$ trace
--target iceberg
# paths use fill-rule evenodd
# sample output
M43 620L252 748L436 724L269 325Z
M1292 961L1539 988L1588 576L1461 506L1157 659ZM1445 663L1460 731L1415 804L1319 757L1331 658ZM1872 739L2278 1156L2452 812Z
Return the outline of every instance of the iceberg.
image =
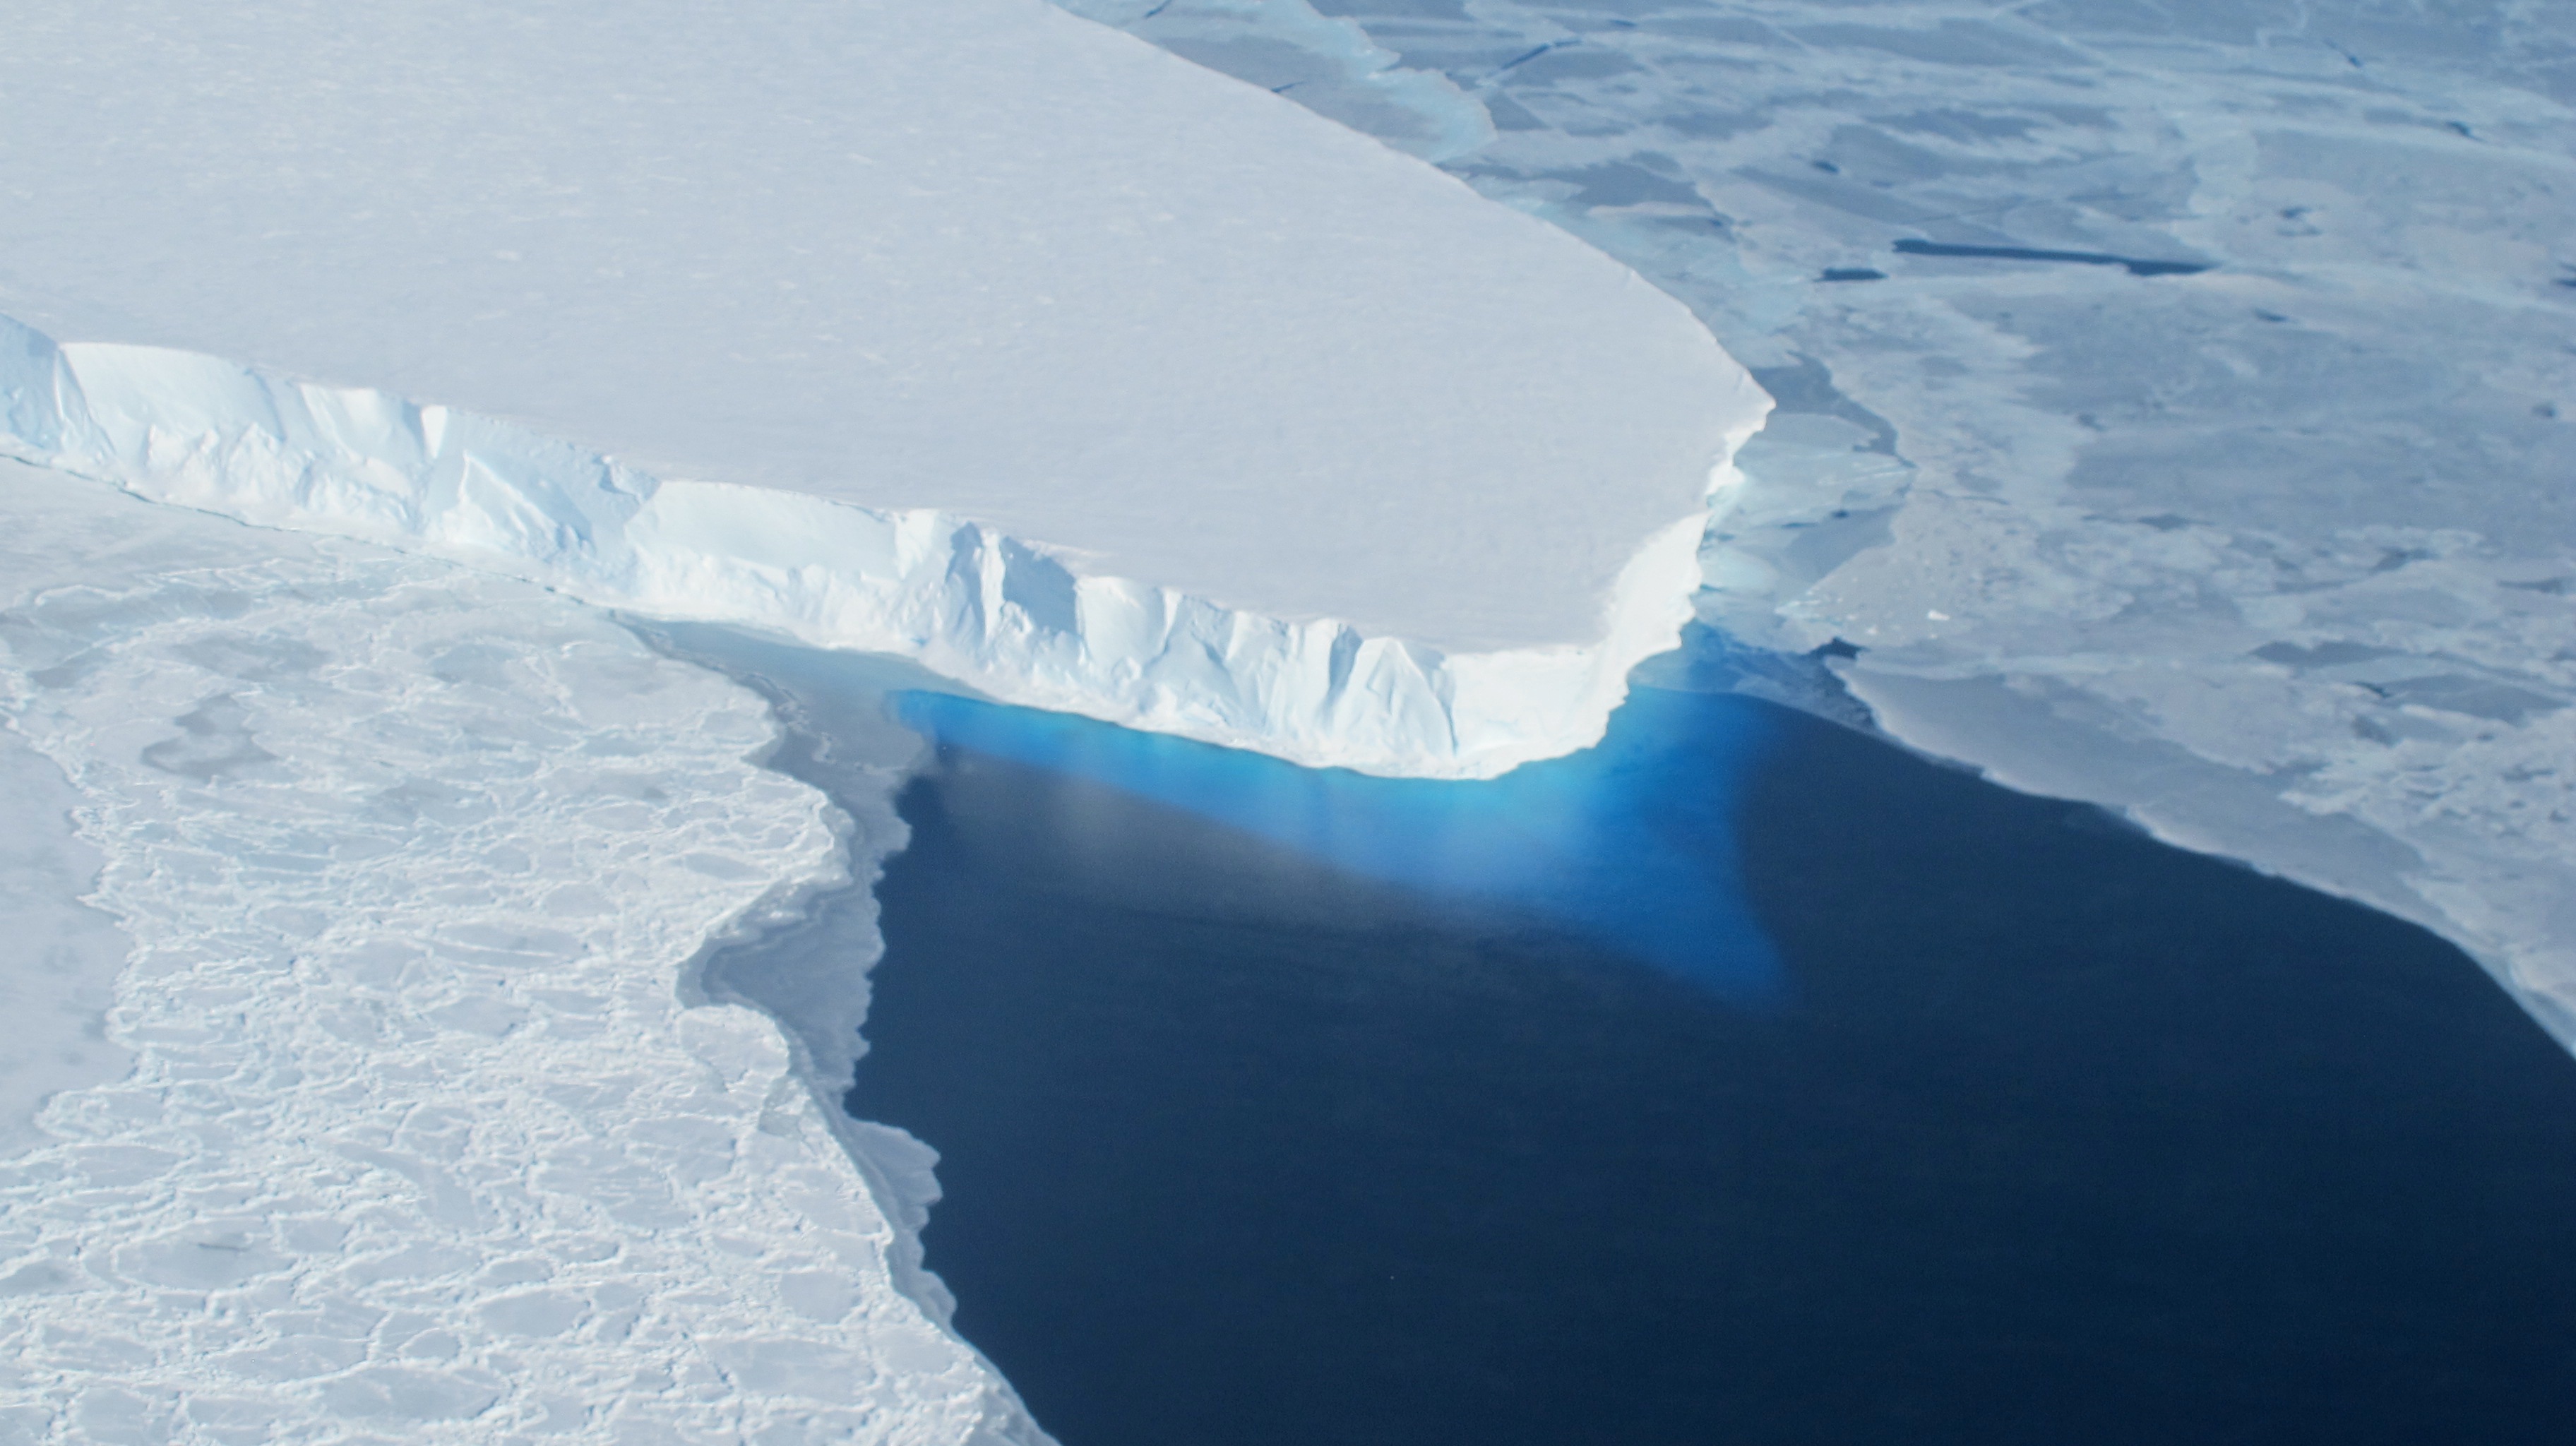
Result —
M1034 0L795 2L744 16L680 4L426 5L217 13L167 0L115 0L21 30L1 60L2 311L13 317L0 399L12 454L194 507L426 550L660 615L764 624L826 645L899 651L990 695L1356 769L1478 777L1595 740L1632 664L1676 642L1712 497L1769 401L1684 307L1583 243L1360 134Z

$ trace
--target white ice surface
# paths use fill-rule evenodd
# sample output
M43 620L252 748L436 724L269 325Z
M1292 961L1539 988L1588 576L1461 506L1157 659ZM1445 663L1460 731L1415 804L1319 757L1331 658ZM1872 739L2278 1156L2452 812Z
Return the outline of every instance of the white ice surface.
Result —
M917 1269L924 1149L817 1104L773 1022L741 1006L693 1004L692 969L711 937L880 851L813 790L748 762L774 737L767 709L721 677L658 656L599 614L521 583L338 539L300 539L133 500L95 483L0 462L0 578L7 623L0 704L17 739L0 797L33 796L26 764L72 780L82 842L103 861L93 898L134 940L106 1023L136 1061L132 1076L55 1095L41 1116L47 1142L0 1163L0 1439L74 1443L588 1441L1034 1443L1045 1440L992 1370L945 1327L945 1294ZM42 940L0 937L0 977L16 977Z
M1749 643L1799 653L1839 638L1863 651L1837 667L1890 733L2022 787L2108 803L2176 842L2233 856L2417 920L2464 945L2570 1044L2576 1043L2576 267L2576 6L2479 0L2061 0L2006 6L1959 0L1275 0L1177 0L1123 17L1142 36L1227 67L1303 45L1314 74L1348 73L1350 40L1306 41L1325 22L1360 28L1379 91L1464 96L1488 111L1494 139L1440 160L1480 189L1579 233L1689 303L1780 402L1706 551L1705 615ZM2120 265L1905 255L1897 242L2041 249L2209 266L2201 275L2136 276Z
M450 548L531 549L535 576L639 607L803 628L818 640L910 652L1001 695L1326 761L1405 771L1483 773L1594 738L1633 661L1672 643L1692 581L1687 539L1728 456L1768 404L1684 308L1597 252L1347 128L1033 0L791 0L744 10L662 0L200 6L172 0L86 0L12 16L0 72L0 311L67 345L103 440L49 417L44 369L15 375L21 455L277 522ZM459 463L403 401L509 422L519 442L479 452L462 485L504 495L518 525L439 534L423 459ZM359 414L310 451L239 376L100 342L168 348L347 389ZM880 565L881 512L927 516L914 553ZM633 518L655 482L735 489ZM606 455L634 496L585 498Z

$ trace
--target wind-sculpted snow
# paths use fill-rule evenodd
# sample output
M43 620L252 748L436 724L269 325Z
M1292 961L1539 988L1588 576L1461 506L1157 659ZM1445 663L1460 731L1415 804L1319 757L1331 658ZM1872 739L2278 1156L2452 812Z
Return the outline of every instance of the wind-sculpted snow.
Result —
M1686 308L1597 251L1361 134L1033 0L784 0L746 10L663 0L426 0L214 9L181 0L104 0L17 18L0 53L0 311L63 343L91 424L84 431L37 355L0 392L33 456L242 514L504 561L588 596L787 628L842 646L894 647L1009 699L1359 768L1479 775L1592 742L1636 659L1675 644L1694 582L1687 540L1768 401ZM1444 82L1382 74L1357 32L1318 20L1305 38L1341 47L1323 78L1362 115L1402 116L1427 154L1475 142L1474 107Z
M1044 1440L991 1370L945 1328L945 1295L917 1267L921 1147L816 1104L773 1022L743 1007L688 1003L693 964L721 930L838 880L893 838L840 839L821 795L750 761L774 736L760 701L718 677L657 656L602 616L523 584L334 539L300 540L130 500L89 482L0 463L0 577L8 578L6 720L77 787L80 835L105 858L92 897L134 940L107 1026L136 1059L132 1077L59 1094L41 1117L52 1142L0 1165L0 1437L81 1443L569 1440L995 1442Z
M1704 615L1747 643L1797 654L1840 642L1835 667L1890 733L2023 787L2110 803L2176 842L2234 856L2428 924L2472 950L2570 1044L2576 1029L2576 492L2576 29L2564 5L2413 4L2403 0L2055 0L2037 5L1777 0L1318 0L1317 8L1365 32L1381 89L1441 80L1489 112L1494 140L1441 161L1470 184L1581 235L1687 302L1780 404L1707 548ZM1213 65L1310 33L1305 4L1175 0L1127 23Z
M1248 614L1145 582L1080 574L1055 557L973 522L931 510L886 511L780 490L652 479L601 456L493 421L366 391L289 382L200 355L115 345L63 345L0 317L0 453L121 484L139 495L270 526L348 535L514 573L588 600L676 618L754 623L821 645L901 654L996 697L1278 754L1300 762L1439 776L1484 776L1597 739L1637 660L1672 647L1688 615L1702 520L1686 515L1645 540L1613 588L1603 637L1594 643L1453 654L1327 619L1297 622ZM1759 420L1748 411L1729 447Z

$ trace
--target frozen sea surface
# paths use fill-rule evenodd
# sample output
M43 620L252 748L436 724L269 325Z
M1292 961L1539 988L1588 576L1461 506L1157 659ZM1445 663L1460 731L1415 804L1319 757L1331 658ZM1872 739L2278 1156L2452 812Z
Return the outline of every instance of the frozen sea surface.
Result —
M38 1144L0 1159L0 1438L85 1443L585 1440L1043 1442L1003 1381L946 1328L947 1296L919 1271L901 1176L919 1148L817 1106L778 1027L742 1005L698 1003L694 964L713 937L845 880L897 837L753 761L776 736L762 700L709 673L660 657L609 618L524 584L337 539L302 539L127 498L102 484L0 462L0 703L9 731L0 803L38 820L10 838L11 920L0 971L31 1016L12 1042L51 1066L83 1023L132 1056L130 1074L93 1055L35 1119ZM117 926L113 999L107 998L75 894ZM64 794L76 797L77 848L62 840Z
M2391 0L2060 0L2013 6L1910 0L1864 6L1787 0L1068 0L1069 6L1372 131L1595 243L1689 304L1780 404L1741 462L1750 483L1708 540L1705 615L1748 643L1799 653L1839 641L1857 652L1834 666L1888 731L2021 787L2106 803L2183 845L2237 857L2427 924L2463 944L2561 1035L2576 1043L2576 713L2576 350L2576 14L2564 5Z

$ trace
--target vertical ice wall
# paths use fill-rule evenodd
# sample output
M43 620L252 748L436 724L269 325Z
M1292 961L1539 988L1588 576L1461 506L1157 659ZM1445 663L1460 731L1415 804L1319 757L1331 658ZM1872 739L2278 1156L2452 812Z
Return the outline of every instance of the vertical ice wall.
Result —
M215 358L159 349L53 341L0 316L0 453L120 484L139 495L276 527L352 536L535 580L583 599L673 618L749 623L825 646L895 653L1004 699L1278 754L1305 763L1434 776L1485 776L1596 740L1636 661L1671 647L1687 615L1706 497L1641 539L1611 581L1591 641L1452 652L1327 617L1301 621L1245 612L1151 582L1081 573L1060 556L948 512L878 509L792 491L655 479L604 455L490 420L369 390L302 384ZM1767 403L1747 384L1730 400L1721 458L1756 427ZM1402 589L1397 579L1359 575L1357 591ZM1506 550L1490 560L1504 584L1520 561ZM1734 477L1721 463L1704 484L1724 488ZM1447 543L1472 546L1473 522Z

